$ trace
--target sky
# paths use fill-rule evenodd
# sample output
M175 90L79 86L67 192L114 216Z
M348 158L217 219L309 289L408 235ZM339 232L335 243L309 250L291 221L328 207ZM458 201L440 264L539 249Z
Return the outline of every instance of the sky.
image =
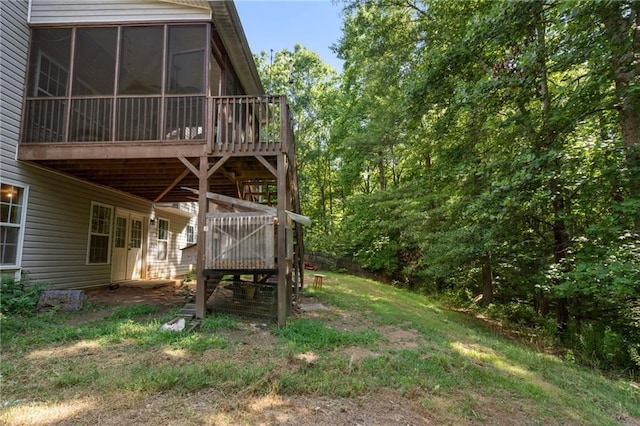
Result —
M299 43L308 49L319 54L324 61L338 71L342 71L342 63L331 50L329 46L337 43L342 34L341 25L340 6L334 4L328 0L290 0L286 1L262 0L235 0L236 7L252 52L258 54L263 50L267 52L273 49L274 53L283 49L293 51L295 44Z

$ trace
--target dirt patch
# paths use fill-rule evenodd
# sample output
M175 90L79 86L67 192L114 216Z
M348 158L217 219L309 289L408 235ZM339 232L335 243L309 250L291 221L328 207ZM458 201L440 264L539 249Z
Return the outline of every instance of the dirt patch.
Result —
M421 425L442 424L432 418L425 408L390 391L354 398L331 398L319 396L284 396L273 394L262 396L249 396L241 398L231 398L213 390L190 393L187 397L180 397L172 393L159 393L147 396L141 399L112 401L112 407L96 411L88 410L81 415L58 423L63 425L86 424L100 424L104 426L130 424L154 426L160 424L184 425L195 424L229 426L227 425L281 425L286 426L345 425Z
M354 364L356 365L360 363L363 359L368 358L378 358L379 354L368 349L356 346L349 346L341 350L342 353L350 357L350 365Z
M413 349L418 347L420 342L424 340L418 331L414 329L405 329L395 326L386 326L379 329L380 332L388 342L390 347L396 349Z
M182 291L177 283L172 282L166 282L143 284L124 284L112 289L107 288L89 291L86 292L86 302L102 304L102 303L113 304L146 304L164 306L174 306L184 304L185 300Z
M176 281L151 281L119 285L112 288L105 287L86 291L84 303L89 309L74 313L72 317L67 321L65 325L75 325L87 322L96 321L107 317L113 313L119 306L137 304L145 304L159 307L161 311L182 307L185 303L184 291Z
M254 409L253 413L260 413L253 418L259 421L254 424L265 425L275 424L284 425L300 425L304 426L321 424L334 425L425 425L434 424L428 416L423 407L405 400L394 392L385 391L374 395L369 395L352 399L337 399L322 397L304 396L292 398L291 397L269 396L254 401L249 407Z

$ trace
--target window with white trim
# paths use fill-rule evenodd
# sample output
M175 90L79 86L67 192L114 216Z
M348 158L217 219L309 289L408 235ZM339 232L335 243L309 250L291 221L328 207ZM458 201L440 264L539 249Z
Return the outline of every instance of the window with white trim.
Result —
M88 252L87 261L88 264L104 264L109 263L110 255L111 239L113 215L113 208L114 207L94 202L91 207L91 216L89 232Z
M21 260L22 244L26 211L27 188L5 183L1 183L0 194L0 265L5 269L13 267L18 268Z
M157 260L164 261L168 259L168 252L169 230L169 221L164 219L158 219L157 238Z
M194 226L190 225L187 225L186 228L186 240L188 244L193 244L195 241L195 230Z

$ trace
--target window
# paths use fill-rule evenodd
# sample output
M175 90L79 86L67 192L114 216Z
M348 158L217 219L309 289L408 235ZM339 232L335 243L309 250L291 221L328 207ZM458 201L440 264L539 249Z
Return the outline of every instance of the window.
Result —
M0 191L0 264L3 268L10 267L19 267L23 232L26 214L26 188L21 187L9 184L2 183Z
M142 248L142 221L133 219L131 221L131 232L129 246L131 248Z
M126 246L127 219L124 217L116 217L114 248L125 248Z
M190 225L187 225L186 230L186 239L188 244L193 244L195 241L195 231L194 226Z
M157 242L157 260L163 261L167 260L168 256L169 225L169 221L162 219L158 219Z
M38 57L38 67L37 82L34 89L36 90L35 96L44 97L62 97L66 96L68 77L68 73L65 68L57 63L45 54L41 52Z
M91 214L91 219L89 235L88 264L105 264L109 262L111 232L112 230L112 223L113 207L96 203L92 203Z

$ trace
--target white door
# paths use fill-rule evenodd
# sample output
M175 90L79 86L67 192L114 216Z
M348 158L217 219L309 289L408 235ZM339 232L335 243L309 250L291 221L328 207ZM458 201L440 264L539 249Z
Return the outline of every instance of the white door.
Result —
M119 281L140 279L142 275L143 255L142 251L143 243L143 217L124 213L116 213L112 265L112 281L115 282Z

